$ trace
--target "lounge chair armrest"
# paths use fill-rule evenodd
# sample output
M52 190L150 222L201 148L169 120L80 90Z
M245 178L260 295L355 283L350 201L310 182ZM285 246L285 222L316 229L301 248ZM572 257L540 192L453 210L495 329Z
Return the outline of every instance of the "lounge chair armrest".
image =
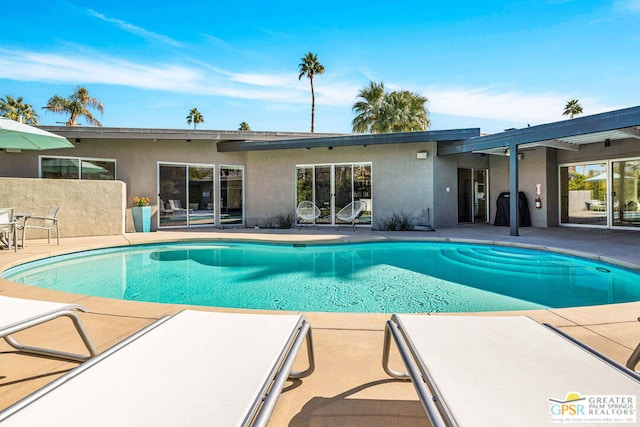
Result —
M640 343L639 343L630 356L625 365L628 369L635 371L636 364L637 365L640 361ZM640 321L640 317L639 316L638 321Z
M403 380L411 380L429 420L432 426L437 427L444 427L448 425L440 413L436 404L440 399L430 391L427 385L429 378L428 374L422 372L415 360L412 352L407 344L403 335L393 317L393 319L386 322L383 352L383 368L388 375L396 379ZM389 352L392 338L396 345L402 359L407 369L406 373L397 372L389 368Z
M58 219L54 217L36 216L29 216L28 219L31 220L35 219L40 220L46 220L57 221Z

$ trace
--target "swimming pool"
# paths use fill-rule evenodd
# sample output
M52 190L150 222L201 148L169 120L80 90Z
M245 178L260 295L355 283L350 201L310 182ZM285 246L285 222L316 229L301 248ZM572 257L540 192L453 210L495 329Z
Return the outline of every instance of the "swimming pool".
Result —
M273 310L337 312L470 312L553 308L607 304L640 300L640 274L614 265L551 252L501 246L440 242L390 242L306 245L196 241L131 246L87 251L49 258L21 265L4 271L1 277L20 283L86 295L140 301Z

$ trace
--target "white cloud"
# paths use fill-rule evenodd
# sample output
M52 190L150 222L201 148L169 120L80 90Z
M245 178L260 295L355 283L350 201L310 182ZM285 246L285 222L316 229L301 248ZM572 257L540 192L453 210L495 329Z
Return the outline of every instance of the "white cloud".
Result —
M59 83L90 83L127 86L141 89L204 95L225 96L235 98L282 102L302 103L308 101L308 87L292 73L274 74L246 73L234 73L196 63L191 67L181 65L162 63L139 63L107 56L102 56L94 52L84 52L79 55L67 55L0 49L0 78L22 81L33 81ZM324 89L321 93L328 104L336 103L331 98L332 94L341 92Z
M562 112L567 101L575 97L570 94L507 92L501 92L495 89L481 88L469 89L433 87L422 92L430 99L430 111L441 114L518 122L531 125L562 120ZM589 98L578 99L584 110L586 115L594 114L618 108L614 106L605 106Z
M291 82L295 82L298 76L293 73L279 74L244 73L227 73L231 80L240 83L265 87L286 87L291 86Z
M281 73L235 72L219 69L209 64L193 61L190 65L165 63L139 63L86 51L79 54L69 55L0 49L0 79L56 83L117 85L140 89L189 94L220 96L244 100L258 100L266 103L298 105L310 103L310 90L308 78L298 79L298 74L289 72ZM428 108L433 113L453 116L521 123L539 124L563 119L562 111L567 101L576 96L564 93L532 93L500 90L500 88L467 88L432 86L422 87L415 83L402 86L419 88L417 92L429 98ZM323 74L314 83L317 105L350 109L362 85ZM586 115L612 110L620 107L602 105L590 98L579 98ZM395 84L384 84L390 90L394 90Z
M94 10L88 9L87 13L92 16L106 22L114 24L125 31L138 35L146 39L150 39L157 40L169 45L176 47L181 47L182 43L165 35L152 32L145 29L115 18L110 18Z
M616 0L614 3L615 6L620 9L624 11L633 12L640 12L640 0Z
M115 58L100 57L96 55L78 56L70 56L31 52L11 51L0 49L0 78L27 81L37 81L67 83L87 82L130 86L145 89L154 89L165 88L173 91L190 90L194 82L200 78L199 73L180 66L168 65L157 65L152 66L133 63Z

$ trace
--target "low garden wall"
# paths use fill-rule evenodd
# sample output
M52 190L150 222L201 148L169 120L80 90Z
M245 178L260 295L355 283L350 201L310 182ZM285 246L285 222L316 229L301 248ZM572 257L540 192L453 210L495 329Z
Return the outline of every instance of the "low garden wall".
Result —
M58 217L61 237L71 237L113 235L121 235L125 230L126 208L126 184L121 181L75 180L55 179L20 178L0 178L0 207L15 207L15 213L28 213L41 216L45 214L49 207L57 206L61 207ZM46 230L30 229L27 235L27 239L46 238ZM52 232L53 239L56 233Z

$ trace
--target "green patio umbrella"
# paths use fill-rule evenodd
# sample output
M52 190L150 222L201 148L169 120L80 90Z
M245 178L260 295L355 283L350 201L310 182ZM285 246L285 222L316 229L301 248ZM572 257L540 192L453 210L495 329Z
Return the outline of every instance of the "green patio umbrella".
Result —
M73 147L73 145L65 138L32 126L21 123L4 117L0 117L0 149L29 150L41 150L63 148Z

